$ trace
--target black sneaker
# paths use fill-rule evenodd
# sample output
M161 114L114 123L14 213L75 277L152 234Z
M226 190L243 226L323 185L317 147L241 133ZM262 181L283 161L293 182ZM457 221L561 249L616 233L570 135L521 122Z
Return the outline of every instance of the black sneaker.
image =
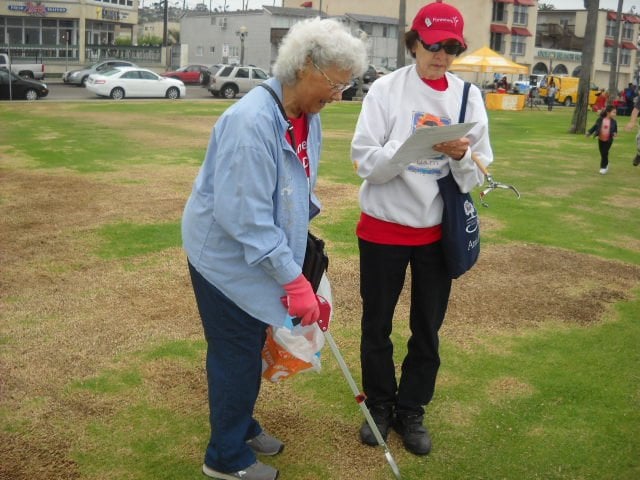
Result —
M633 161L633 166L638 166L640 163L640 154L639 154L637 155L636 155Z
M369 408L372 417L381 434L382 438L386 441L392 421L393 413L391 406L383 405L376 405ZM360 429L360 438L363 443L370 446L377 446L378 442L369 424L365 421Z
M402 438L403 444L408 451L416 455L427 455L431 450L432 443L428 431L423 425L423 415L402 415L395 418L393 422L393 428Z

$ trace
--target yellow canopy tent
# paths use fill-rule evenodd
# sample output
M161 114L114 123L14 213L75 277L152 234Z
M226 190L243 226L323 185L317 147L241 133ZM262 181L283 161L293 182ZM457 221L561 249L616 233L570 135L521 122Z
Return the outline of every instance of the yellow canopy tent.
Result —
M454 59L451 68L452 71L474 72L481 73L510 73L527 74L529 69L525 66L513 62L502 56L498 53L487 47L483 47L475 51L461 57Z
M529 69L525 66L513 62L502 56L498 53L487 47L483 47L462 57L456 58L452 63L451 70L454 72L476 72L476 79L479 74L493 73L506 74L527 74ZM485 96L485 103L488 110L523 110L526 98L522 95L512 95L494 94L489 92Z

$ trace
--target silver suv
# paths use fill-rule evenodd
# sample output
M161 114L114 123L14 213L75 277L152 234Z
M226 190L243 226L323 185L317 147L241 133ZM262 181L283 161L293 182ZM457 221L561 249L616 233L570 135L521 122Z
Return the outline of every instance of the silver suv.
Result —
M251 66L233 66L229 65L218 69L211 78L208 89L213 96L219 96L228 99L233 99L237 95L246 93L257 85L263 82L269 78L268 74L263 70L257 67Z
M129 67L127 66L137 67L137 65L129 61L113 59L109 60L103 60L86 67L82 69L69 71L64 73L62 79L64 83L74 84L80 86L85 86L89 75L96 73L101 73L105 71L110 70L115 67Z

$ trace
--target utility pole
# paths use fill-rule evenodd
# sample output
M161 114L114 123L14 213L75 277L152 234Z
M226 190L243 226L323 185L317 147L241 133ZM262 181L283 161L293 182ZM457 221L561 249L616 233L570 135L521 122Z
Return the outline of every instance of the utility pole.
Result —
M405 66L405 46L404 39L406 20L406 0L399 0L398 32L397 33L397 55L396 68L399 68Z

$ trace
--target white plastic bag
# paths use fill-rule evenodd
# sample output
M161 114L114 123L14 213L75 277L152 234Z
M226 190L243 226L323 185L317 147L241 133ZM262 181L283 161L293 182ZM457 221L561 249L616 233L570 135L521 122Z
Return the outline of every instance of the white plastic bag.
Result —
M319 372L321 369L320 352L326 340L317 322L307 326L298 325L294 327L292 323L292 318L288 316L283 327L268 327L267 338L262 353L262 374L265 379L276 382L300 372L312 370ZM325 274L322 278L317 294L331 303L331 291L329 282Z

